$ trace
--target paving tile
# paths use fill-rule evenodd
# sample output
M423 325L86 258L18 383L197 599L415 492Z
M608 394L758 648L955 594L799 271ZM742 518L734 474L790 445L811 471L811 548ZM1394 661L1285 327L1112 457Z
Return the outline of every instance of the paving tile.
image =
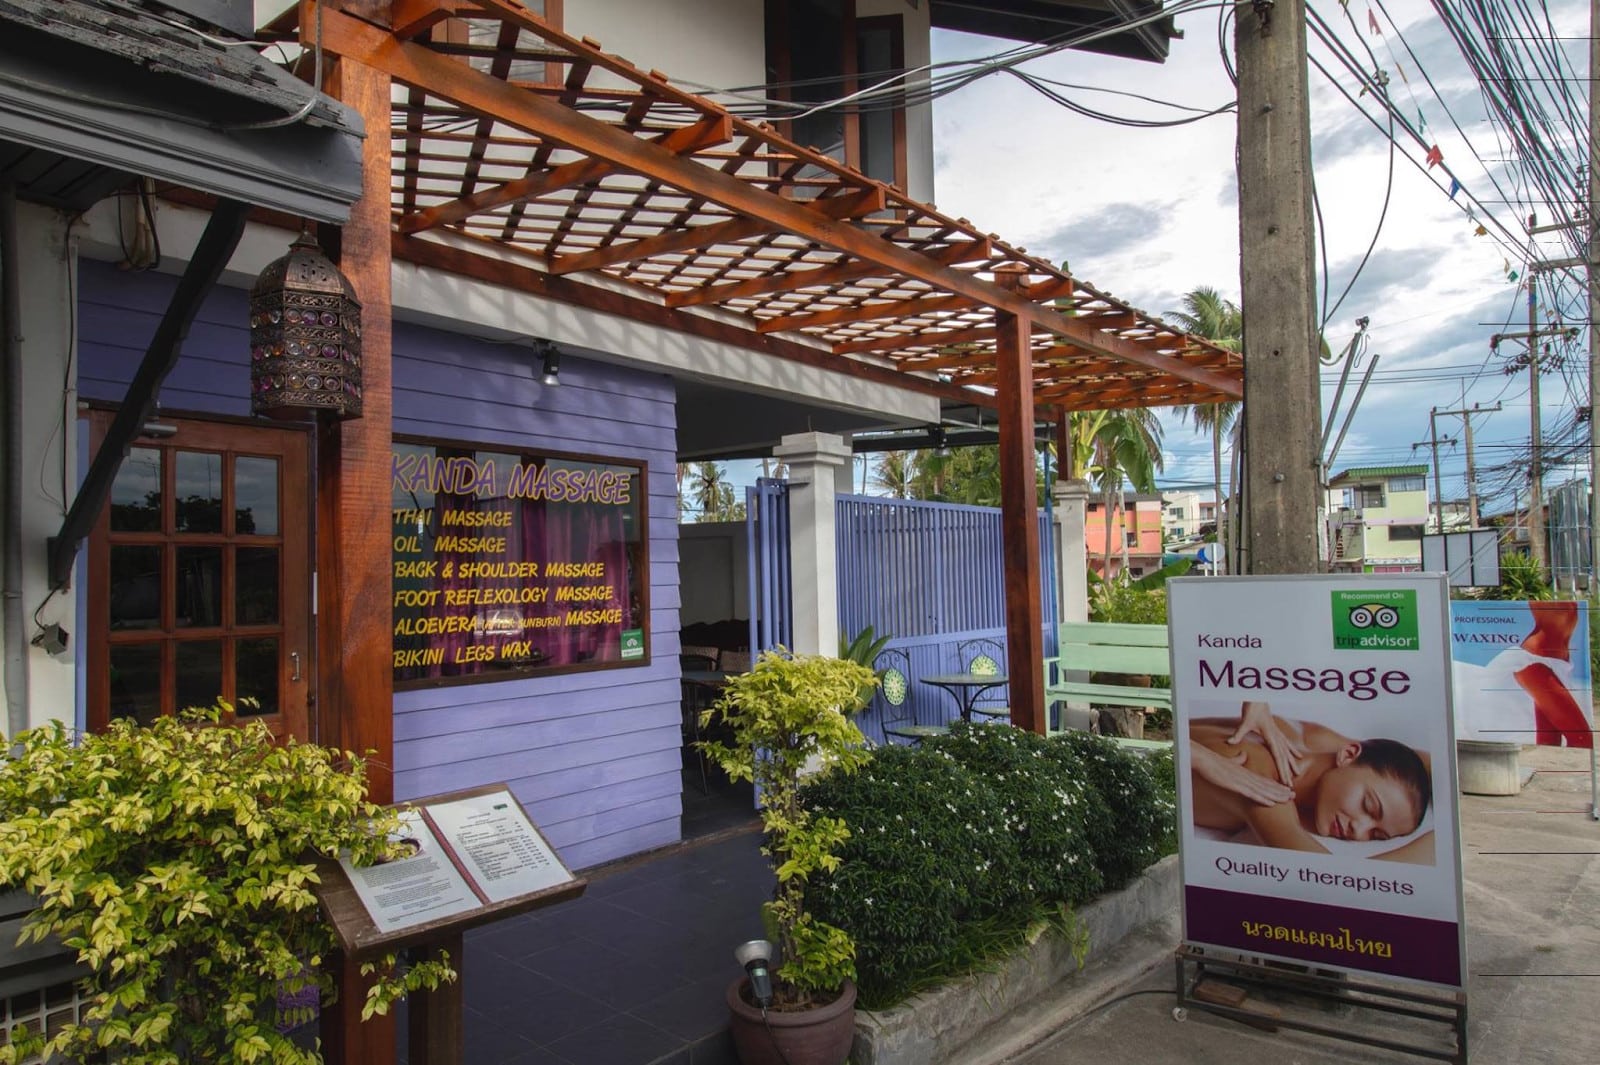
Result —
M723 1030L728 1024L728 1009L725 999L726 987L736 976L730 974L726 979L719 977L705 979L675 989L646 1002L630 1007L629 1014L663 1029L687 1041L698 1040Z
M653 1025L631 1016L619 1014L602 1023L546 1044L545 1048L575 1063L586 1065L645 1065L680 1055L687 1049L681 1039Z

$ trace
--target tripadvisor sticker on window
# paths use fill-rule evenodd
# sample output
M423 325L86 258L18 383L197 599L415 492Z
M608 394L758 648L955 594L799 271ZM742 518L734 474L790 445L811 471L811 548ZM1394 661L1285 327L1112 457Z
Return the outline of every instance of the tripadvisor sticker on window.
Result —
M621 632L620 658L624 660L640 658L644 656L644 645L642 629L629 629Z
M1368 650L1417 650L1419 645L1416 591L1408 589L1387 590L1339 590L1331 593L1333 645L1337 649Z

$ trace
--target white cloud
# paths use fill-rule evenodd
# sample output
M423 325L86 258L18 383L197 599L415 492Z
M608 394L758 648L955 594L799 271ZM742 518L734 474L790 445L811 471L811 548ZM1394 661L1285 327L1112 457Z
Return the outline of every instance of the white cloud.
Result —
M1054 259L1067 258L1074 272L1152 313L1170 311L1184 292L1204 284L1237 298L1239 270L1234 158L1236 127L1231 114L1169 129L1134 129L1079 117L1005 75L997 74L936 103L937 199L941 209ZM1506 270L1522 270L1490 236L1475 236L1461 194L1452 202L1428 177L1449 185L1437 167L1423 174L1397 155L1387 217L1361 277L1326 329L1335 350L1350 337L1356 316L1371 317L1371 354L1382 354L1381 371L1368 391L1340 455L1339 465L1408 460L1428 430L1428 410L1504 400L1505 410L1474 422L1483 439L1527 435L1526 374L1509 379L1493 369L1474 381L1470 375L1488 360L1488 340L1508 316L1525 316ZM1313 5L1367 63L1358 35L1390 74L1390 95L1408 115L1420 109L1448 164L1483 204L1514 227L1519 208L1497 203L1489 171L1505 186L1505 167L1470 74L1428 0L1388 0L1386 7L1421 60L1421 70L1385 21L1383 38L1366 33L1365 5L1350 6L1362 32L1353 34L1334 0L1313 0ZM1374 127L1313 68L1311 109L1317 185L1326 232L1330 299L1335 299L1367 252L1383 203L1390 157L1384 132ZM1029 72L1067 82L1115 88L1198 107L1215 107L1234 95L1217 50L1216 12L1179 16L1184 33L1164 66L1070 52L1030 63ZM1210 441L1168 418L1166 480L1210 481ZM1071 98L1117 114L1169 117L1173 114L1124 97L1062 89ZM935 40L936 60L999 52L999 41L942 33ZM1578 0L1552 0L1551 9L1560 34L1587 34L1587 5ZM1571 416L1571 390L1564 380L1545 377L1546 421ZM1464 457L1459 450L1444 463L1446 496L1460 495ZM1578 73L1584 70L1583 41L1567 42ZM1443 96L1443 105L1421 78L1424 69ZM1356 79L1345 71L1342 81L1354 96ZM1453 127L1446 104L1471 141Z

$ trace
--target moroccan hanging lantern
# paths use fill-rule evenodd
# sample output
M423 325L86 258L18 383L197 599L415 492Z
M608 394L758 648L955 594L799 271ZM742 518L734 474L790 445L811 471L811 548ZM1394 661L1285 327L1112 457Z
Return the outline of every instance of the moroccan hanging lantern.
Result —
M252 289L250 298L251 412L279 419L302 419L324 410L340 418L359 417L362 412L361 355L361 307L348 280L322 252L307 227L293 243L288 254L265 267Z

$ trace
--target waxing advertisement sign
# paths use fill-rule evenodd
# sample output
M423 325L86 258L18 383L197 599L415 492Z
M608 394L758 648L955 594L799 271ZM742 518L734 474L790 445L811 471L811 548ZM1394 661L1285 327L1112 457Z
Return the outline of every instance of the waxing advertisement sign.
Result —
M1451 602L1457 737L1462 739L1590 748L1594 741L1587 603L1568 600L1542 601L1462 601Z
M1446 584L1438 574L1184 578L1168 584L1186 941L1260 956L1457 987L1463 984L1464 956Z

